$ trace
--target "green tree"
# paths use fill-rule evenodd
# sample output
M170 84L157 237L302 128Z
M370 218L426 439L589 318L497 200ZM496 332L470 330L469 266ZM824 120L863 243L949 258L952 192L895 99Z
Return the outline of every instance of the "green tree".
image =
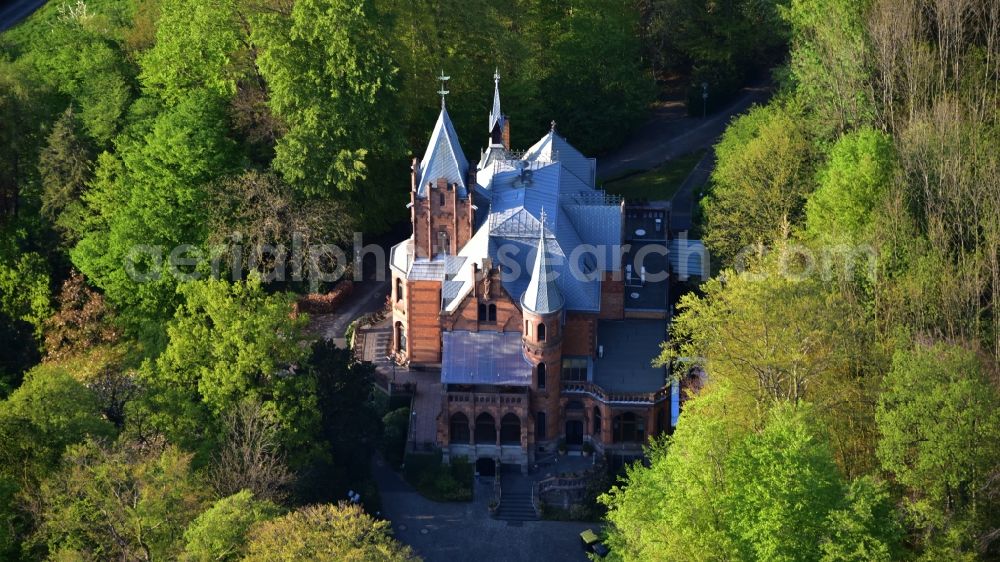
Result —
M245 553L249 537L247 533L251 526L262 521L270 520L280 515L282 511L280 507L269 501L261 501L254 498L251 492L245 490L218 500L208 509L199 515L188 527L184 534L186 545L182 559L191 562L219 562L239 560Z
M38 164L42 190L41 197L42 202L41 213L65 235L71 239L73 235L81 231L82 225L83 202L81 198L91 175L91 160L87 145L77 132L76 116L70 106L55 123L48 137L46 146L41 151Z
M206 498L206 489L191 471L191 456L161 442L144 443L120 442L113 446L91 441L68 448L60 471L44 482L41 488L39 521L33 543L45 546L52 556L80 560L139 560L176 559L182 550L184 530L202 509Z
M237 81L253 67L250 58L249 32L246 7L250 3L232 0L223 0L207 2L198 0L162 0L159 6L160 14L156 26L156 42L141 58L142 73L140 77L142 83L170 103L182 99L191 91L204 88L223 99L235 95Z
M828 162L819 175L819 186L809 197L806 208L807 228L810 234L826 241L844 240L850 242L856 242L869 238L872 221L877 217L876 208L884 202L897 170L897 161L891 137L884 133L870 128L863 128L840 137L832 148Z
M848 486L835 464L826 436L808 404L779 403L767 411L759 427L753 428L754 420L740 418L729 408L734 390L723 383L690 400L673 436L654 442L649 449L649 467L637 462L628 469L625 480L600 499L609 507L609 546L624 560L830 560L891 560L898 550L900 535L889 498L878 484L864 478Z
M258 280L230 283L223 280L207 279L182 285L180 291L184 301L167 327L169 342L153 367L146 370L147 381L157 390L151 398L156 419L172 439L194 446L211 445L220 417L245 399L257 400L268 415L273 415L280 428L280 440L286 451L301 453L316 445L312 442L319 420L314 379L304 370L309 351L304 316L293 317L290 297L283 294L267 295Z
M101 438L113 435L114 427L102 418L98 402L93 393L63 370L42 365L34 368L26 374L24 383L0 404L0 472L20 482L35 482L56 468L64 449L69 445L80 442L89 437Z
M261 16L253 32L253 41L259 48L258 65L269 86L271 108L287 125L287 131L278 142L273 167L304 195L316 196L355 191L377 168L376 163L388 157L398 158L396 150L399 131L394 122L395 69L389 56L387 39L381 27L384 23L370 1L354 2L343 0L299 0L293 5L290 16L271 14Z
M81 3L75 6L66 5L57 16L51 19L44 39L33 43L25 58L32 66L42 82L72 100L79 109L79 118L91 138L101 146L108 144L123 123L126 112L133 97L136 70L125 58L124 53L116 43L115 30L108 18L94 12Z
M792 32L791 69L795 93L815 115L809 126L819 138L832 138L849 127L871 122L875 112L871 81L871 41L868 35L866 16L873 3L869 0L792 0L781 13L789 23Z
M335 559L347 562L376 561L393 562L418 560L409 547L400 543L392 537L390 521L377 520L366 514L360 506L343 504L339 506L325 504L305 507L282 517L260 523L252 528L247 557L243 558L244 562L318 562Z
M226 136L227 126L218 99L203 91L197 91L162 112L150 123L141 123L119 141L117 155L103 154L98 158L92 189L85 197L90 214L83 237L71 253L74 264L118 306L123 318L133 324L151 323L170 314L175 306L177 277L168 268L169 253L186 244L198 245L204 242L206 235L205 184L229 170L236 163L232 143ZM192 254L181 252L181 257L189 258Z
M716 263L728 266L749 246L757 243L770 244L788 234L789 227L797 222L807 195L811 189L811 148L794 110L778 104L757 107L735 120L726 130L716 148L717 165L711 176L709 193L702 202L706 219L704 239Z
M920 534L929 554L957 559L989 548L1000 522L998 515L996 471L1000 464L1000 396L988 380L983 365L975 353L955 345L939 343L897 352L885 380L885 390L880 398L876 417L881 435L877 451L883 466L905 489L904 504L910 523Z

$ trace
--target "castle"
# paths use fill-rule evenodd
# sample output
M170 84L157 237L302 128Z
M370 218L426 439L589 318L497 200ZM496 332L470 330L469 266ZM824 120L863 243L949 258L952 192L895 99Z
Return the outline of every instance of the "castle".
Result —
M621 199L596 188L596 160L583 155L558 134L555 123L539 141L521 154L510 149L510 119L500 109L499 76L495 76L494 100L489 117L489 143L474 166L466 159L444 102L423 158L413 160L409 207L413 234L391 249L392 356L400 364L413 368L440 370L441 409L437 419L437 444L447 459L462 455L474 461L494 461L526 467L540 455L563 449L638 455L648 436L669 430L676 421L679 392L663 368L650 365L666 335L666 281L646 282L647 269L667 271L665 258L657 265L634 263L645 238L666 240L664 219L627 211ZM656 302L652 311L630 308L631 300ZM629 215L649 228L625 231Z

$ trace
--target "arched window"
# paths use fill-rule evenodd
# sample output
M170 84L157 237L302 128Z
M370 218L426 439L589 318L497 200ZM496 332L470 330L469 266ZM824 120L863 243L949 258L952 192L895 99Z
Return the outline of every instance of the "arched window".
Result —
M450 419L450 443L457 444L468 444L470 441L470 434L468 418L463 413L459 412L452 415Z
M492 303L488 305L488 322L496 322L497 318L497 309L496 305Z
M527 338L531 336L531 328L530 330L531 325L529 321L525 319L525 325L524 334Z
M544 362L537 365L537 388L541 389L545 389L546 375L546 366Z
M544 412L537 412L535 418L535 437L536 441L541 441L546 439L546 416Z
M494 418L489 413L482 413L476 418L475 429L475 443L480 444L496 444L496 426Z
M397 303L403 299L403 282L401 278L397 278L395 284L395 289L396 293L395 295Z
M487 322L487 305L483 303L479 303L478 307L478 311L477 318L479 322Z
M396 350L399 352L406 352L406 339L405 330L401 322L396 322L395 326L396 336Z
M593 410L593 434L598 436L601 434L602 426L602 421L601 412L599 407L595 406Z
M443 207L444 205L445 207L445 195L443 192L439 192L439 206Z
M507 413L501 420L500 440L501 444L520 444L521 440L520 439L520 421L518 417L512 413Z
M538 336L538 340L541 341L545 341L546 333L546 327L544 323L539 323L537 328Z

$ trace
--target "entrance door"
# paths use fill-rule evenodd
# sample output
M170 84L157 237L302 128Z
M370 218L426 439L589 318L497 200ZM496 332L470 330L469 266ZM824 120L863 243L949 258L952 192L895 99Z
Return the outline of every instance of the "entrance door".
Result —
M566 444L570 446L575 445L583 445L583 435L584 431L583 422L580 420L567 420L565 426Z

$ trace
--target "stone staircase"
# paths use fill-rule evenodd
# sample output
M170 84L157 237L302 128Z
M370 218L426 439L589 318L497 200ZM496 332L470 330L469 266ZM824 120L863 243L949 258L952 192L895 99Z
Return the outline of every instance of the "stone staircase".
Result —
M501 474L501 500L495 515L495 519L509 521L532 521L540 519L532 503L532 480L518 474Z

